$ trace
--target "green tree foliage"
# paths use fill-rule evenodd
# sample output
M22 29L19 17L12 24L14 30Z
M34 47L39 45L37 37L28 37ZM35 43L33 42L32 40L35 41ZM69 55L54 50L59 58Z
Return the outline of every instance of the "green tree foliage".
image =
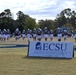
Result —
M5 9L4 11L0 13L0 29L2 29L3 31L4 28L7 29L9 28L11 31L11 32L15 31L16 28L19 28L21 32L23 29L29 29L27 28L33 29L34 27L37 28L38 26L35 21L36 20L30 17L30 16L25 14L21 11L18 11L17 14L17 18L18 19L14 20L11 12L10 9Z
M34 19L30 17L25 20L25 25L24 26L27 31L28 28L32 30L35 28L36 28L36 24L35 19Z
M18 11L17 16L16 24L17 22L16 29L17 27L22 31L24 29L24 25L25 21L29 16L24 14L22 11Z
M55 20L56 22L58 27L61 26L66 26L64 25L68 26L66 25L70 26L70 24L72 28L70 29L72 29L76 28L76 13L73 9L73 11L69 8L62 10L60 14L58 14Z
M28 30L26 29L30 28L28 29L32 29L37 26L36 25L35 19L31 18L30 16L26 15L21 11L20 10L17 14L17 17L18 15L16 22L17 20L18 25L16 26L22 31L24 29Z
M50 31L50 29L54 29L54 21L52 20L39 20L38 25L39 23L40 29L41 27L43 31L44 27L47 27Z
M13 19L13 15L10 10L11 9L6 9L0 13L0 29L4 30L2 29L5 29L3 28L8 29L8 28L12 31L10 32L14 32L16 28L19 28L22 32L23 29L27 30L28 28L33 30L34 28L38 28L39 27L43 29L45 28L43 27L48 27L49 31L51 29L56 30L58 26L59 27L63 27L61 26L70 27L71 27L72 30L76 29L76 13L73 9L73 11L69 8L63 10L58 14L57 15L57 16L55 20L49 20L45 19L47 20L42 20L42 19L37 22L39 23L36 23L36 20L28 15L23 13L22 11L18 11L17 14L17 19L15 20Z
M0 12L0 29L2 29L3 31L4 28L7 29L9 28L13 33L14 29L13 31L14 27L14 21L12 17L12 13L11 13L10 9L8 9L4 10L1 14Z

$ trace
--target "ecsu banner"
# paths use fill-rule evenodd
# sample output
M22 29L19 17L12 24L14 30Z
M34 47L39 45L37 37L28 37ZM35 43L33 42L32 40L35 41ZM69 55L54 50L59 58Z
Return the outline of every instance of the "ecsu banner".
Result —
M49 57L62 58L72 58L73 56L73 42L54 42L40 41L30 41L29 45L28 56L33 57Z

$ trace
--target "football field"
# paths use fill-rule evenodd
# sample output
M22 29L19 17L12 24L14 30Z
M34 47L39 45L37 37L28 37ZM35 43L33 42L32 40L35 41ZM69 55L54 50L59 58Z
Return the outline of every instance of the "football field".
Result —
M28 48L26 47L21 48L23 47L19 48L0 48L0 75L76 75L76 51L74 51L74 58L70 59L59 59L55 58L57 59L51 58L33 58L27 57L27 54ZM20 44L28 44L28 43L27 39L23 40L21 39L17 41L16 42L14 38L12 38L8 41L4 42L0 42L0 46L3 45L1 46L5 45ZM74 42L74 45L76 45L76 43L73 38L68 38L67 41L70 42ZM53 41L57 41L57 38L54 38ZM44 40L43 38L42 42ZM63 37L62 40L63 42ZM48 40L49 42L49 39Z

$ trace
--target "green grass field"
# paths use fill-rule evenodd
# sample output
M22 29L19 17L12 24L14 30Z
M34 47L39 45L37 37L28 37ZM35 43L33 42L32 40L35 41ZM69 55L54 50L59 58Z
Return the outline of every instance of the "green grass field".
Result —
M28 49L26 48L0 48L0 75L76 75L76 52L74 52L75 56L74 58L70 59L61 59L45 58L33 58L27 57L27 53ZM0 42L0 45L3 44L1 45L6 44L25 44L27 43L26 39L25 41L20 40L16 42L14 40L10 41L11 40L4 42ZM75 45L75 42L74 43Z

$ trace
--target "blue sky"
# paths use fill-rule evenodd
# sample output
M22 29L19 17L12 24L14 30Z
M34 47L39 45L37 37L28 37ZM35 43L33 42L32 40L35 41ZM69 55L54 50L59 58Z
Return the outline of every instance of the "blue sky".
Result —
M21 11L25 14L27 14L33 18L37 19L35 20L37 21L41 19L45 20L46 19L55 19L58 13L59 14L63 9L70 8L72 9L70 10L75 10L76 12L76 0L1 0L0 3L0 12L4 11L6 9L10 9L14 16L13 16L15 20L17 16L16 15L17 12L20 11Z

